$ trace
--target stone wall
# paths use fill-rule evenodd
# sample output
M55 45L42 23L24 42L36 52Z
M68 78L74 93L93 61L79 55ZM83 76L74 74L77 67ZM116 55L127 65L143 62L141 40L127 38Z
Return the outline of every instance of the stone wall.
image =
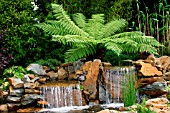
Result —
M137 72L138 79L136 83L136 88L138 88L139 93L138 97L138 102L141 102L142 98L151 99L151 98L162 97L167 97L168 93L168 91L166 91L166 87L168 86L168 82L170 79L170 57L168 56L162 56L158 58L157 58L152 54L150 55L149 55L147 59L143 60L138 60L134 62L134 64L136 68L138 73Z
M41 95L40 86L40 85L45 84L48 82L62 81L66 80L66 81L70 80L79 81L80 83L83 87L84 88L82 92L83 101L83 105L101 103L100 99L99 98L99 81L106 80L103 76L103 71L106 67L108 69L111 65L110 63L106 63L102 62L98 59L95 59L97 60L84 62L85 61L80 60L73 63L65 64L60 65L62 66L57 66L56 65L55 70L51 70L47 67L45 66L41 66L37 64L30 64L27 68L27 70L31 70L36 74L30 74L24 75L23 79L22 80L18 78L12 77L8 79L10 85L8 89L9 90L3 91L0 90L0 98L1 100L0 111L12 111L27 107L39 107L47 105L48 103L42 100L45 98Z

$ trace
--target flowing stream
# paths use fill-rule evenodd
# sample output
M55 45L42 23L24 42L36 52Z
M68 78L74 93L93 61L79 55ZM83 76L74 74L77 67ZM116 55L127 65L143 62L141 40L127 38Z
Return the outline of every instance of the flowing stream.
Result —
M107 104L114 103L121 103L123 102L122 97L122 81L124 80L124 76L129 76L127 75L134 74L135 72L135 68L133 67L114 67L108 70L105 70L106 76L106 102Z
M54 108L55 108L67 106L82 106L82 98L81 93L80 86L78 82L63 82L59 81L61 82L49 83L46 84L41 86L41 90L44 97L44 101L48 102L49 106L47 107Z

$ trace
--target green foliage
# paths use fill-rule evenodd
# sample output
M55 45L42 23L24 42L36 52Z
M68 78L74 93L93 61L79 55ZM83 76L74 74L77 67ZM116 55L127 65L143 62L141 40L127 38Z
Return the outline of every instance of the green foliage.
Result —
M134 61L138 60L140 57L140 55L139 54L129 53L122 53L118 56L115 52L111 51L106 51L106 54L105 52L103 60L109 62L113 65L125 66L126 65L132 65L127 62L125 62L123 61L128 59Z
M61 62L55 59L50 59L44 60L42 59L35 62L36 63L37 63L43 66L46 66L50 69L55 70L55 66L57 66L61 65Z
M146 108L146 100L144 98L141 104L137 104L137 108L134 110L138 112L136 113L157 113L149 108Z
M48 20L44 23L34 25L44 30L44 32L48 33L48 34L52 35L52 40L55 41L59 42L65 45L66 46L71 46L71 47L65 54L65 62L71 62L81 58L86 57L92 55L96 54L94 53L101 54L96 50L104 50L104 49L113 51L118 55L119 55L124 52L131 53L142 52L146 52L150 53L157 54L157 51L156 46L160 46L159 42L156 41L153 37L149 36L145 36L143 33L134 31L135 32L122 32L125 30L127 26L127 22L123 19L115 19L107 23L106 23L104 18L104 14L94 14L91 19L87 19L81 14L76 14L76 16L73 15L73 20L75 21L74 23L64 10L61 5L56 4L52 4L54 15L56 19L54 20Z
M125 75L124 78L126 79L123 80L122 87L122 92L124 93L122 93L124 105L125 107L130 106L136 103L136 95L135 80L135 74L131 74L129 75Z
M84 90L84 88L81 84L80 86L80 90Z
M14 77L22 79L25 74L27 74L27 70L21 66L12 66L12 67L5 69L3 73L3 76L7 78L11 77L15 76Z
M17 0L0 0L0 31L5 29L6 33L6 34L3 38L3 48L9 48L8 51L12 56L13 58L13 65L21 65L25 67L27 65L40 59L54 59L54 58L60 61L63 61L63 57L64 53L62 52L66 49L61 44L48 41L52 38L48 35L43 33L43 32L33 25L39 22L41 22L47 18L47 15L42 15L42 12L33 10L34 8L30 0L21 0L23 1ZM52 7L50 7L46 9L48 9L50 12L51 8Z

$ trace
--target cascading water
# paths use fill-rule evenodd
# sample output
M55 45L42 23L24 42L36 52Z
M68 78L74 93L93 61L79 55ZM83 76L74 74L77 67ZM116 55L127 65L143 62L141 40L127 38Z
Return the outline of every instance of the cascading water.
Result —
M63 82L59 81L61 82L49 83L46 84L41 86L40 88L44 98L44 101L48 102L50 108L56 108L66 106L82 106L82 97L79 83L75 82L68 83L70 82L66 81L68 82Z
M127 76L133 73L134 75L135 71L135 68L133 67L115 67L117 68L113 68L105 70L106 78L106 102L107 104L114 103L121 103L123 102L122 97L122 81L124 78L124 76Z

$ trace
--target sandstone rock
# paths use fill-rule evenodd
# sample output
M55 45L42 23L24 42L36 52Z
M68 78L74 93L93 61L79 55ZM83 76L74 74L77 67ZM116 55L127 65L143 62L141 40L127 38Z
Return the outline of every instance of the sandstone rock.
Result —
M25 83L24 86L24 88L32 89L37 87L35 83Z
M11 77L12 78L8 78L9 83L15 88L22 88L24 86L24 82L19 78Z
M93 61L89 61L85 63L83 67L83 72L86 71L87 71L91 68L92 62Z
M112 65L111 63L105 62L103 64L105 69L109 69Z
M7 104L3 104L1 105L0 106L0 112L8 112Z
M28 94L40 94L40 90L32 89L25 89L25 93Z
M38 82L43 83L45 83L47 80L47 78L40 78L38 81Z
M141 69L140 67L139 72L144 76L162 76L162 72L160 71L158 71L158 69L150 64L149 63L145 63L140 61L136 61L135 64L138 68L140 65ZM138 76L140 76L139 74Z
M35 77L35 75L33 74L27 74L27 75L30 79L34 79Z
M149 84L151 84L155 82L165 82L164 78L162 77L151 77L149 78L142 78L137 80L135 84L135 86L136 88L143 87Z
M23 113L21 112L25 113L29 113L36 112L36 113L43 109L44 108L40 108L30 107L29 108L25 108L24 110L24 108L17 110L17 113Z
M146 107L151 107L151 110L153 110L157 113L169 113L170 108L169 110L168 106L169 100L165 98L153 98L155 99L150 99L146 101Z
M21 105L20 103L7 103L8 109L10 111L18 110Z
M58 80L63 80L67 78L67 72L62 68L61 67L58 71Z
M96 85L97 81L97 80L99 72L99 67L101 63L101 61L99 60L95 60L92 62L90 61L85 63L84 68L83 66L83 71L87 71L89 73L86 75L86 79L84 83L81 84L83 85L85 90L89 92L90 94L89 98L91 99L95 99L96 98L97 90L97 83Z
M48 75L51 79L52 78L56 79L58 76L58 74L53 71L49 71L47 74L47 77Z
M46 66L42 66L43 70L46 72L48 72L50 69Z
M83 73L83 71L79 70L77 70L76 73L76 75L82 75Z
M36 77L32 79L31 78L30 83L34 83L39 80L39 77Z
M37 64L31 64L27 67L27 71L33 71L35 74L40 75L46 75L45 69L44 71L43 68L41 65Z
M71 73L70 75L69 73L68 80L77 80L78 77L79 76L74 73Z

